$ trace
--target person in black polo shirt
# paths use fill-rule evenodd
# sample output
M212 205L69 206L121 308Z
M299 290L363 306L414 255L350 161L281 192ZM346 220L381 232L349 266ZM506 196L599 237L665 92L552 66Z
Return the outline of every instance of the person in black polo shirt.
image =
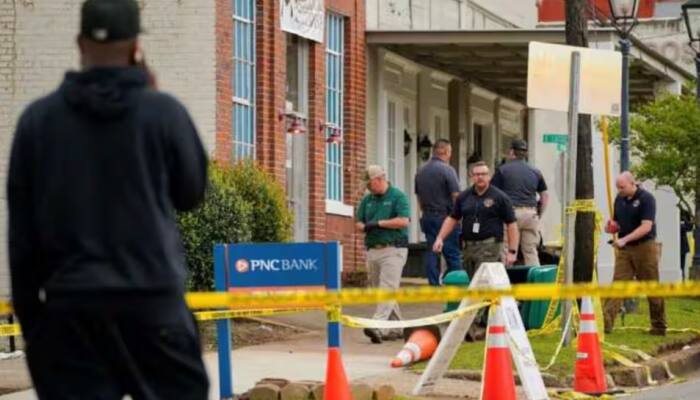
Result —
M444 139L438 139L433 148L433 158L418 171L415 177L415 192L417 196L421 212L420 226L426 238L428 249L432 249L436 237L444 221L451 212L455 200L459 192L459 179L454 169L449 163L452 152L450 142ZM448 267L446 273L462 269L462 261L459 246L460 229L456 228L444 241L442 254ZM435 286L440 285L440 255L429 250L424 253L424 265L429 284Z
M505 225L507 234L507 251L504 263L510 265L516 260L519 236L515 215L511 201L501 190L490 185L490 171L485 162L477 162L471 166L470 176L473 186L459 194L451 214L444 222L434 244L433 251L438 253L442 251L444 238L448 236L461 220L462 224L462 238L465 245L463 253L466 271L472 279L479 266L485 262L496 262L501 261Z
M655 216L656 206L654 196L636 184L634 177L630 172L624 172L615 180L619 195L615 198L613 219L606 224L606 232L612 234L618 234L612 244L616 249L614 281L629 281L635 279L642 281L658 281L659 277L657 248L655 241L656 235ZM650 334L664 336L666 331L665 308L663 298L648 297L649 309L652 328ZM616 315L620 308L621 299L608 299L605 304L604 311L606 334L612 332Z

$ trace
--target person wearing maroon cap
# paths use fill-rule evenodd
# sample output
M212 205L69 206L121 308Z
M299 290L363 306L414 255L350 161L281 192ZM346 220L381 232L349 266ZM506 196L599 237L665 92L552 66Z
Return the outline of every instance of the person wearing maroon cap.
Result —
M134 0L86 0L82 6L79 40L82 71L68 72L58 90L30 104L19 119L11 151L7 188L9 219L9 251L13 306L20 322L26 345L27 363L39 399L121 399L128 395L135 399L207 399L209 387L195 321L184 300L186 269L182 243L174 218L175 210L190 210L202 202L207 182L207 157L190 116L179 100L155 90L152 77L143 65L138 42L140 23L139 8Z

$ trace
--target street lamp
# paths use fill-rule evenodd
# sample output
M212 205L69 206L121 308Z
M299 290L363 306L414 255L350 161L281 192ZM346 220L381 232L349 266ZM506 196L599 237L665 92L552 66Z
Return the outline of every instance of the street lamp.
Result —
M700 77L700 0L691 0L682 5L682 10L686 25L687 31L689 38L689 44L696 54L695 60L696 68L696 76ZM700 81L696 80L696 100L700 102Z
M696 54L695 60L696 70L696 100L700 107L700 0L691 0L682 5L682 12L684 17L689 38L689 44ZM693 272L693 277L697 277L698 271L700 268L700 223L697 219L700 203L696 200L695 222L694 235L694 240L696 244L692 262ZM700 182L700 173L697 173L696 180Z
M621 37L620 44L622 55L622 106L620 122L621 134L621 171L625 171L629 169L629 62L630 44L629 37L630 33L637 23L638 19L639 0L608 0L612 24Z

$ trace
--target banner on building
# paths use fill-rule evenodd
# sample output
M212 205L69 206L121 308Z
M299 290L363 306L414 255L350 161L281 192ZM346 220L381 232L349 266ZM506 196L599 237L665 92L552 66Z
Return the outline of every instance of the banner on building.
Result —
M318 42L323 42L325 13L323 0L280 0L281 30Z

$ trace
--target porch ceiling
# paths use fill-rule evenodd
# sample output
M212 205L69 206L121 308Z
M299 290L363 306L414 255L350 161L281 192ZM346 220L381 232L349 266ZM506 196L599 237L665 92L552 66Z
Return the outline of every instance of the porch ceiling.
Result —
M432 31L428 32L408 31L367 31L367 41L368 45L379 45L417 63L442 71L516 101L526 104L527 92L528 47L529 41L537 41L561 44L565 43L564 29L538 29L534 30L469 31ZM630 94L632 103L643 101L653 97L657 82L686 79L690 77L688 73L634 39L635 52L632 53L630 72ZM610 29L600 28L588 37L594 40L592 48L598 43L617 43L616 33Z

